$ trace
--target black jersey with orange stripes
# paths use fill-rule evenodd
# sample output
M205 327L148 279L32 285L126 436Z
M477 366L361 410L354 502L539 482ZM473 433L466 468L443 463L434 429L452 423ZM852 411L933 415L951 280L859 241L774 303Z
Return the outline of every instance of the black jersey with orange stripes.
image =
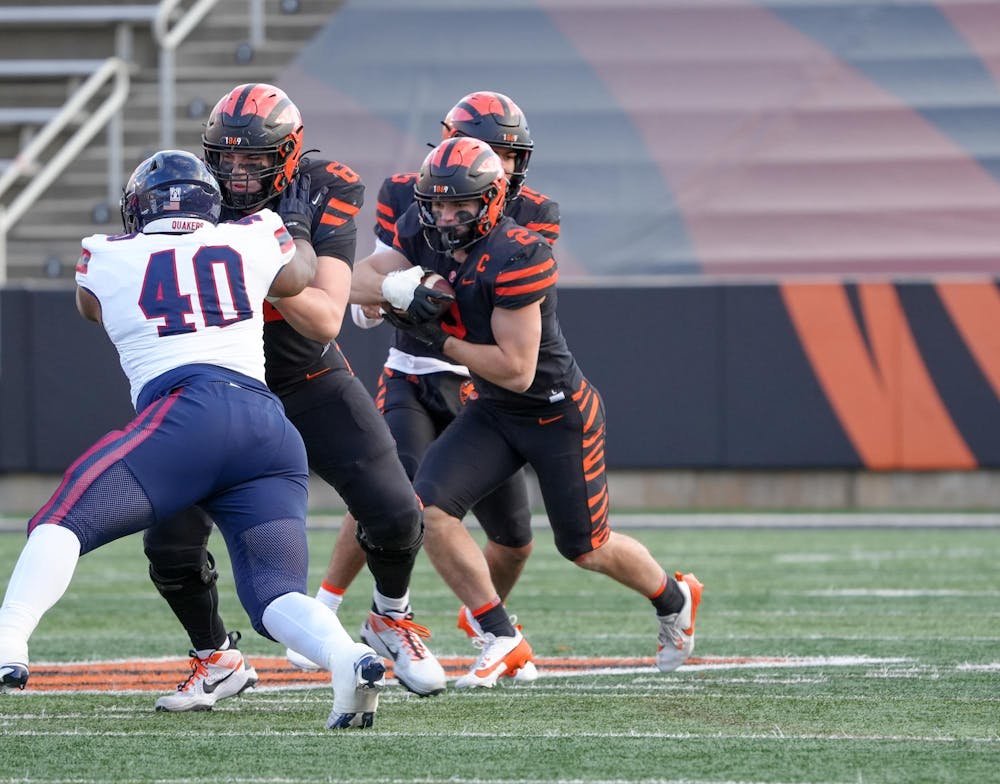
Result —
M459 265L448 255L433 251L424 239L416 207L412 206L398 221L396 247L412 264L435 270L450 282L456 293L456 301L442 319L442 327L452 335L474 344L497 344L490 323L495 308L518 309L541 301L541 337L535 378L526 392L515 393L472 373L476 389L481 398L522 408L527 404L546 405L568 399L579 387L583 377L561 331L556 312L558 268L550 245L545 237L522 226L506 215L490 233L470 246L466 260Z
M414 201L414 186L418 177L418 172L394 174L383 181L378 194L376 208L376 222L374 228L375 237L387 246L392 247L395 235L395 223Z
M523 184L518 196L508 203L505 209L505 214L512 218L516 223L540 234L553 246L558 239L560 231L560 212L558 203L549 197Z
M359 175L345 165L335 161L303 158L299 171L310 175L310 195L314 208L311 229L311 243L317 256L328 256L340 259L351 267L354 263L357 241L357 227L355 216L363 204L364 186ZM349 368L345 359L335 344L328 346L303 336L287 323L277 309L265 301L264 306L265 324L264 339L266 382L276 394L282 395L296 386L332 368Z
M550 244L555 244L559 236L560 226L560 212L558 203L549 197L523 185L520 194L506 205L504 213L520 225L542 234ZM394 225L414 200L414 186L419 173L399 173L385 179L379 190L374 231L378 239L387 246L392 246L395 231Z

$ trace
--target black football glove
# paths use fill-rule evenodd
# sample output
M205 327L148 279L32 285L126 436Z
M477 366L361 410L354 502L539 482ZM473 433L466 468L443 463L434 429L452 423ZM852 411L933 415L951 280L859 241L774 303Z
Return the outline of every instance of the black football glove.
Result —
M277 207L277 212L282 219L286 228L293 238L311 241L313 207L310 201L311 178L309 174L299 173L285 188L282 192Z
M406 333L438 353L443 353L443 346L449 335L443 331L439 322L435 320L429 321L415 321L408 315L391 309L384 312L385 320L398 329Z
M437 320L448 310L455 297L452 295L441 292L423 285L417 285L413 292L413 298L406 311L413 322L420 323Z

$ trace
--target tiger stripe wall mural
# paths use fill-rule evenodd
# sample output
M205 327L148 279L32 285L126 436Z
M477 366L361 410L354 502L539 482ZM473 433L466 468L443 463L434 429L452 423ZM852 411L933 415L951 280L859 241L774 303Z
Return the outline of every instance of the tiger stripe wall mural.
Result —
M560 319L571 348L608 403L607 465L611 468L835 468L880 471L973 470L1000 466L1000 1L976 0L914 2L819 0L517 0L500 5L451 0L346 0L277 80L303 112L305 146L350 165L367 182L367 204L358 216L360 255L372 248L377 186L393 172L413 171L440 136L443 115L463 95L486 89L511 95L527 116L534 145L525 185L560 202ZM83 446L130 415L108 347L76 323L71 297L62 292L7 289L0 293L0 471L61 469ZM362 332L347 323L338 342L372 391L389 340L385 330Z

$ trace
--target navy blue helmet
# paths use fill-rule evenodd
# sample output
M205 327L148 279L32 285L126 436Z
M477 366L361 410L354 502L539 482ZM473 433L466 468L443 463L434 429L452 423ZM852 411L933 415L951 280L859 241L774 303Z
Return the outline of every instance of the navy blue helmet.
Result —
M195 218L215 224L221 215L222 198L219 185L203 161L191 153L178 150L165 150L156 153L137 166L124 189L121 200L121 215L126 232L133 233L148 229L161 232L191 231L172 219ZM162 219L167 219L163 224L157 223Z

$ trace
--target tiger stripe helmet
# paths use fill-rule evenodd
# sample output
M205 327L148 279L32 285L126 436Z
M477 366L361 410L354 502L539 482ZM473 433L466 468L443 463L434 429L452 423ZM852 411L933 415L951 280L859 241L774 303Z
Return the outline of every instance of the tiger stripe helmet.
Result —
M237 86L219 100L207 120L202 138L206 164L223 187L224 201L227 206L244 211L254 210L281 193L296 175L303 150L303 122L298 108L281 89L268 84L256 83ZM236 173L222 162L223 152L250 154L272 155L271 165L250 172ZM230 186L235 180L261 180L261 191L254 193L234 191Z
M425 236L432 249L442 252L463 249L490 232L501 218L506 198L507 181L501 160L488 143L478 139L459 136L444 140L428 154L421 167L413 190ZM432 208L433 202L474 200L481 203L478 212L456 226L438 227Z
M516 152L515 170L509 177L508 198L512 199L517 196L525 179L534 144L524 113L512 99L502 93L486 91L478 91L465 96L449 111L442 122L442 139L464 136L482 140L495 149L510 149Z

